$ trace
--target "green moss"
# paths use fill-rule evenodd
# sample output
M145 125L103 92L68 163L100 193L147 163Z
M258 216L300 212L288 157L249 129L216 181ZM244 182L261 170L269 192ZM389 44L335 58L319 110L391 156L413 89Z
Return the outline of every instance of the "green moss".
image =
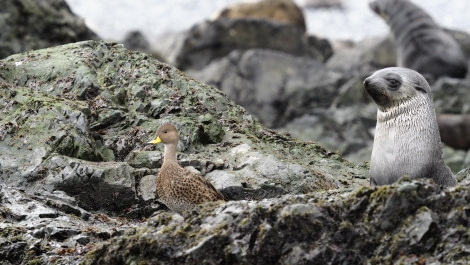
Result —
M14 242L22 240L22 236L27 233L27 232L26 228L23 227L9 226L0 230L0 237L3 238L7 238L11 241Z
M41 265L45 264L42 260L41 258L36 258L38 259L33 259L27 262L29 263L26 264L31 265Z

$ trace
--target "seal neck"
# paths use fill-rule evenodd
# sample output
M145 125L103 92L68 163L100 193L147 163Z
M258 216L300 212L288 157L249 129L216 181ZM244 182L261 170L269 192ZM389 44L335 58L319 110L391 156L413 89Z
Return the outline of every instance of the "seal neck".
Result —
M433 113L435 118L435 113L432 101L430 102L428 98L411 97L406 99L399 102L393 106L382 107L380 106L378 107L377 118L378 121L387 121L392 119L396 119L405 115L410 116L417 116L428 115L428 113Z

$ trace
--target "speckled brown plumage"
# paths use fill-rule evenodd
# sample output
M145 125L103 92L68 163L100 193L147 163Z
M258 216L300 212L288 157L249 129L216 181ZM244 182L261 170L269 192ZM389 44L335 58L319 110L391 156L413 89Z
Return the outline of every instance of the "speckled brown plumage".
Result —
M211 201L224 200L223 195L210 183L203 177L180 166L176 158L176 153L178 141L178 131L172 124L165 124L158 127L156 139L150 142L154 144L161 142L164 144L164 161L158 175L156 183L156 188L160 201L166 205L171 210L179 213L191 209L198 204Z

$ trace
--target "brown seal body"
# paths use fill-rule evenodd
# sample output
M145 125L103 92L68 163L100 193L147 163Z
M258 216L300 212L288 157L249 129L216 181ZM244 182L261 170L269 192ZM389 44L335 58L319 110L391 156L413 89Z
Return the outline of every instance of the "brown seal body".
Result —
M272 20L284 23L296 25L305 32L306 30L306 25L304 16L302 11L293 0L261 0L258 2L238 3L224 9L217 14L215 18L225 18L238 19L243 18L266 19Z
M407 0L376 0L370 3L370 8L376 13L382 17L389 26L394 37L395 41L397 56L397 65L415 70L423 74L432 76L435 78L442 76L447 76L459 78L465 78L468 68L468 61L457 41L453 38L436 23L428 13L418 6Z
M364 80L364 87L369 95L373 98L378 107L376 128L370 166L370 173L371 185L384 185L394 183L402 176L407 175L413 178L431 178L440 185L453 186L457 184L450 170L445 164L442 158L441 142L430 88L427 82L422 75L411 69L396 67L381 69Z

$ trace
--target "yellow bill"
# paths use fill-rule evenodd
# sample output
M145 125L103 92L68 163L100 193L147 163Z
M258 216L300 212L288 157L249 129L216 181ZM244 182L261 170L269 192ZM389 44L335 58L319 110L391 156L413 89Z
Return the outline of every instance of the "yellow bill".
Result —
M161 142L161 140L159 136L157 138L153 140L148 142L149 143L153 144L157 144Z

